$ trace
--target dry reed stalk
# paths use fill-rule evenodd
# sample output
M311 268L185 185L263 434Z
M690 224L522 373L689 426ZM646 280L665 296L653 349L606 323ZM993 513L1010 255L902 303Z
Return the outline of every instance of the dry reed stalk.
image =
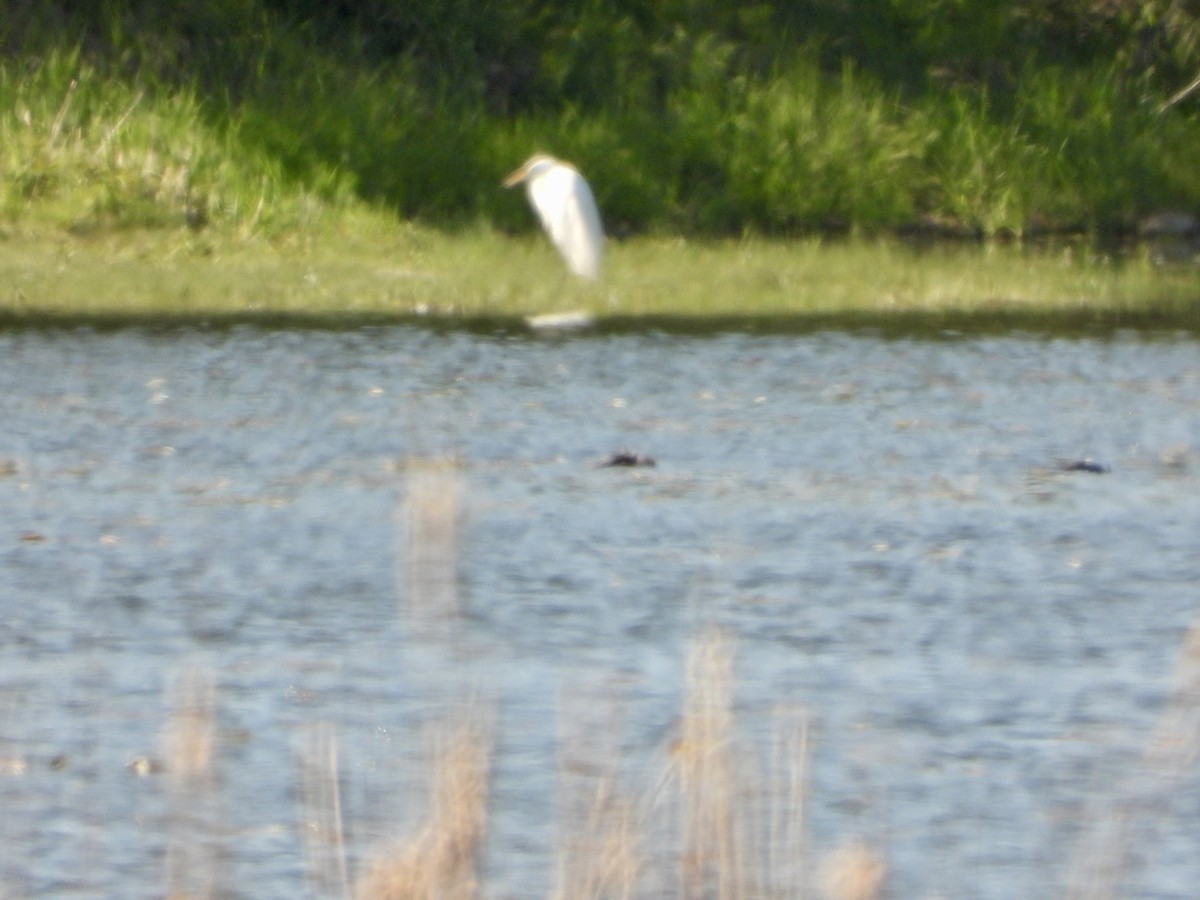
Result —
M808 840L806 815L807 811L810 742L808 716L804 709L787 711L781 710L777 713L774 734L772 769L773 778L768 787L771 808L766 859L766 871L775 893L785 897L800 898L804 896L807 877Z
M304 790L305 826L309 879L315 886L319 895L326 897L341 896L347 898L351 896L347 866L336 737L329 726L323 724L314 731L302 768Z
M1121 883L1131 864L1135 841L1133 832L1139 823L1148 817L1156 800L1192 768L1200 755L1200 619L1196 619L1185 635L1173 675L1173 689L1166 708L1160 717L1140 763L1116 798L1113 809L1105 816L1098 816L1089 834L1092 846L1079 852L1068 893L1070 900L1102 900L1121 896Z
M400 556L403 561L401 596L407 594L410 613L419 620L428 622L453 618L459 613L458 577L458 552L462 519L462 488L460 471L456 462L445 460L411 459L405 466L406 494L400 516L406 541Z
M1170 701L1158 723L1145 754L1145 763L1154 769L1163 777L1176 778L1182 775L1195 764L1200 751L1200 619L1189 628L1181 645L1181 650L1173 675L1173 687Z
M620 789L618 768L621 762L619 716L603 714L613 708L601 698L572 698L574 702L560 702L559 777L562 796L560 817L562 840L558 850L557 880L552 896L556 900L588 900L592 898L627 898L635 895L644 867L642 844L644 824L635 801Z
M481 893L476 874L476 861L485 830L491 743L486 730L469 722L455 728L437 742L429 822L414 838L378 855L368 870L357 882L354 895L362 900L470 900Z
M635 895L643 865L640 829L635 805L617 790L615 777L604 776L597 780L591 801L578 828L573 820L568 826L572 831L560 851L558 882L552 896L556 900L590 900L596 898L629 898Z
M216 742L215 713L215 691L211 677L194 670L183 676L174 690L175 696L163 736L163 752L171 790L170 837L166 859L167 896L175 899L214 897L220 893L218 881L221 853L220 820L213 767Z
M686 668L686 690L679 740L672 749L673 763L678 778L682 816L681 828L680 889L687 897L715 895L722 900L756 893L749 882L750 871L747 858L745 819L738 814L740 795L734 745L732 695L732 649L729 641L715 629L699 637L690 651Z
M751 898L805 896L808 835L805 818L808 789L809 737L808 718L805 709L777 710L773 728L773 750L765 772L757 765L754 756L736 743L733 704L733 643L714 629L696 638L687 661L685 694L679 739L671 748L671 761L665 785L678 787L681 822L677 894L684 897Z
M834 851L825 861L822 867L822 883L824 894L831 900L878 900L882 895L887 868L879 854L865 844L853 843Z

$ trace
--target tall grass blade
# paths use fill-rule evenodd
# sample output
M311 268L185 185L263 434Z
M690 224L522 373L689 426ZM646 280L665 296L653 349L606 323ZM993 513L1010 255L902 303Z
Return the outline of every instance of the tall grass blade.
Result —
M167 894L171 898L197 900L222 896L225 887L221 882L223 845L224 840L214 764L216 749L216 729L215 688L210 677L199 671L190 671L181 676L173 691L172 707L163 733L163 755L170 789L169 840L166 861Z
M354 896L360 900L474 900L481 892L477 871L477 859L486 830L486 809L492 747L488 731L467 718L464 722L448 729L437 741L429 811L425 825L416 835L379 851L355 885Z
M1149 839L1148 834L1153 828L1154 812L1168 792L1195 766L1200 754L1200 622L1198 618L1185 635L1175 667L1171 697L1158 721L1141 760L1109 801L1111 808L1092 818L1076 860L1068 895L1071 900L1103 900L1125 896L1122 887L1133 866L1139 845Z
M308 878L320 896L350 898L351 894L347 860L337 739L330 727L322 725L314 729L306 752L302 760L303 810L303 829L306 839Z

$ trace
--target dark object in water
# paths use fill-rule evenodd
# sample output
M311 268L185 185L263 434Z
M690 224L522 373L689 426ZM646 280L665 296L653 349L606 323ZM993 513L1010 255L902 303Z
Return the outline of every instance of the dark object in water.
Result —
M1104 474L1110 471L1108 467L1096 462L1089 458L1084 459L1064 461L1059 465L1063 472L1083 472L1097 474Z
M1200 236L1200 220L1195 216L1187 212L1168 210L1150 215L1140 222L1138 228L1139 235L1144 238L1161 238L1165 237L1184 238Z
M605 460L599 464L599 467L652 467L656 465L656 460L652 457L640 455L628 450L622 450L613 453Z

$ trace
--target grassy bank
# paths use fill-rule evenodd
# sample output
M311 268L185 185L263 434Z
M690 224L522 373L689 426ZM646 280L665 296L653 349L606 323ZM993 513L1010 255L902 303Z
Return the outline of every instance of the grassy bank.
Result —
M990 3L966 16L952 0L897 0L873 18L853 4L759 5L735 14L707 4L664 4L638 17L626 3L572 13L535 3L524 17L499 9L477 21L446 8L400 14L383 6L286 2L179 6L128 0L89 9L45 1L8 5L0 38L0 318L11 324L150 320L345 323L434 318L450 324L506 325L538 313L583 309L613 328L629 322L778 327L895 323L1192 327L1195 269L1151 266L1143 249L1116 264L1075 243L1047 253L1028 253L1019 245L1054 234L1124 236L1155 210L1200 210L1198 93L1170 103L1172 93L1200 61L1200 21L1153 3L1089 5L1047 14L1040 5ZM520 192L499 189L500 176L537 148L575 160L593 183L612 242L599 287L564 280ZM892 237L913 229L977 240L949 253L912 252Z
M455 235L346 216L337 222L358 221L348 235L332 227L287 241L219 240L191 233L113 234L82 239L70 235L10 237L0 243L0 323L10 325L230 324L348 326L370 323L414 322L441 327L524 329L527 317L567 311L587 312L599 329L658 327L668 330L810 330L827 327L871 327L918 333L955 329L1111 330L1131 327L1195 329L1200 301L1194 267L1157 264L1147 248L1136 249L1126 258L1107 257L1078 244L1032 250L1018 245L938 245L926 248L890 239L851 241L742 239L725 241L640 238L610 245L604 277L594 285L568 277L552 248L540 236L508 237L483 228Z
M11 230L43 225L76 233L113 229L182 227L269 238L305 232L318 220L364 204L386 216L440 228L493 227L508 233L533 227L521 197L494 190L500 176L537 148L574 160L592 180L610 231L698 236L851 232L873 234L923 221L979 236L1069 230L1121 231L1158 209L1200 209L1200 172L1191 160L1200 139L1200 92L1170 102L1200 67L1200 19L1176 4L1141 2L1059 4L898 0L885 4L808 2L731 8L709 3L605 4L572 11L538 1L521 10L486 3L478 9L270 0L240 4L173 4L128 0L88 8L42 0L5 6L0 38L0 224Z

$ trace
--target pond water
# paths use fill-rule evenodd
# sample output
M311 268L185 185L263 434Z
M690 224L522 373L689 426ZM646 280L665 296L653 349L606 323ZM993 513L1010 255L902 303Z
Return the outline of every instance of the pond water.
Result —
M322 896L305 843L313 813L303 786L318 746L335 746L346 852L351 869L420 817L431 732L452 713L477 709L495 737L483 880L487 897L547 896L554 886L565 737L612 755L634 794L655 781L678 736L688 651L708 628L721 628L732 650L739 746L748 760L768 757L778 710L804 711L811 739L806 839L812 860L861 838L886 858L892 897L1054 897L1093 869L1119 896L1195 897L1200 784L1185 762L1194 745L1195 693L1173 693L1182 639L1200 610L1200 346L1189 336L879 338L868 334L528 337L385 328L330 332L242 330L0 333L0 848L0 896L159 896L207 873L226 897ZM213 685L212 784L186 798L165 743L182 695ZM597 467L620 448L655 457L656 467ZM1062 464L1087 458L1105 471L1067 471Z

